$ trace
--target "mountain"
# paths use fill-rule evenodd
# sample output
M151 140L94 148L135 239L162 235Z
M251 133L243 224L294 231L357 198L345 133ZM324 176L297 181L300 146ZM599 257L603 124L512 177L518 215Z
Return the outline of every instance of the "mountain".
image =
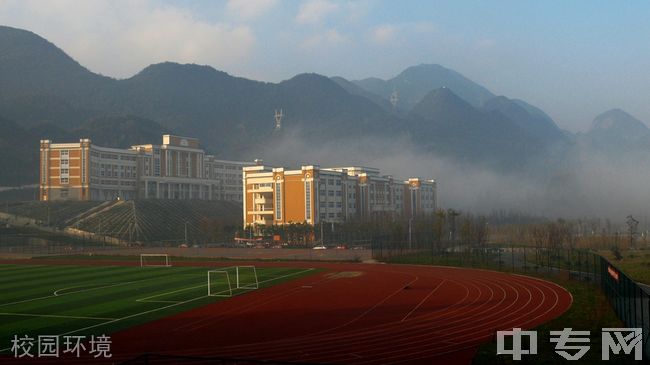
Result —
M330 77L331 80L335 82L349 93L355 95L362 96L376 104L386 111L393 112L393 105L389 101L385 99L380 96L368 91L354 83L343 78L334 76L336 77Z
M565 137L563 133L557 126L553 120L540 110L521 101L511 100L504 96L497 96L486 101L482 107L482 110L498 112L512 121L520 128L528 133L529 135L534 136L546 142L557 142Z
M542 140L502 114L497 112L481 110L476 108L455 94L448 88L440 88L430 92L417 104L413 107L409 115L415 124L413 128L418 141L433 151L458 158L462 161L486 163L498 169L510 169L523 166L525 162L544 151L544 144Z
M391 118L382 108L364 97L351 94L329 78L313 74L302 74L278 84L265 83L232 76L208 66L178 64L166 62L149 66L129 79L117 80L94 74L83 67L50 42L31 32L7 27L0 27L0 107L0 113L27 128L45 123L58 125L67 130L73 130L92 118L108 115L131 115L155 121L174 133L201 136L204 146L212 152L222 153L251 148L242 146L242 142L267 138L274 130L274 110L282 108L285 114L283 125L303 130L305 134L321 133L334 137L344 136L352 130L358 131L372 123L389 126Z
M621 109L611 109L599 115L593 120L589 133L592 134L605 134L611 137L616 137L628 139L633 139L641 135L648 134L649 130L645 124Z
M18 125L14 122L0 116L0 153L6 158L0 159L0 169L3 173L0 174L0 186L11 186L36 183L38 179L38 152L39 140L32 140L32 135Z
M77 121L89 115L88 109L94 109L97 101L101 101L102 90L110 83L112 79L95 74L83 67L53 44L29 31L4 26L0 26L0 107L4 114L12 117L21 116L21 122L25 125L35 125L46 120L57 123L66 123L68 118Z
M32 32L0 26L0 114L4 117L0 148L9 160L23 161L17 165L16 179L0 175L0 184L35 182L39 138L63 141L88 137L100 145L126 147L134 144L159 142L162 133L172 133L199 137L205 150L222 158L239 159L257 158L269 146L283 146L292 139L297 138L329 145L358 146L357 140L368 137L381 141L399 136L412 139L415 151L427 150L442 154L456 161L483 163L505 169L515 170L543 154L547 144L553 142L558 128L544 112L524 102L495 96L486 89L456 72L437 65L421 65L408 68L390 80L372 79L351 82L339 77L327 77L312 73L300 74L278 83L268 83L237 77L204 65L164 62L151 65L129 78L119 80L92 73L51 43ZM282 130L275 131L274 111L283 109ZM33 143L16 146L10 131ZM388 99L397 90L399 102L395 111ZM292 155L300 155L301 151L292 151Z
M579 135L578 139L585 150L592 154L597 154L604 158L615 161L632 160L643 161L647 160L646 156L650 151L650 129L642 122L626 112L620 109L611 109L595 117L589 130L585 133Z
M397 91L398 99L398 107L408 111L419 102L432 90L445 87L474 106L480 106L487 100L495 96L491 92L482 86L468 79L459 73L436 64L423 64L407 68L398 75L388 80L383 80L376 78L369 78L352 82L372 93L389 100L392 93Z
M90 138L95 144L108 147L127 148L133 145L154 143L158 143L162 140L162 135L172 133L167 129L163 127L158 123L147 119L134 116L114 116L102 116L93 118L68 132L69 138L76 140L83 138Z

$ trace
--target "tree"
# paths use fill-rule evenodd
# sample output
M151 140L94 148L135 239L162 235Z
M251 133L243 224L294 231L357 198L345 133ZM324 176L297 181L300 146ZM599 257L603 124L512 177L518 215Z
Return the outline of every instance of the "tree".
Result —
M626 218L626 223L628 227L628 231L630 242L630 247L632 248L636 248L636 238L638 234L638 227L639 221L635 219L632 215L628 215Z

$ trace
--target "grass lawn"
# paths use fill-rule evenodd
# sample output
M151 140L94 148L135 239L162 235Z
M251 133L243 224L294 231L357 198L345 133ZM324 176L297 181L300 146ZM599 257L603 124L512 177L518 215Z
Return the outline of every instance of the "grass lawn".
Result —
M222 300L227 300L227 296L207 296L207 270L224 270L220 268L194 267L143 267L106 266L34 265L7 265L0 265L0 354L8 354L14 335L35 337L39 335L95 335L108 334L129 327ZM256 268L259 287L266 287L314 273L314 269L287 268ZM211 292L229 295L226 275L219 273L212 276ZM244 295L251 290L235 289L235 267L226 268L234 295ZM240 285L255 283L252 269L240 268Z
M639 282L650 285L650 250L629 250L621 251L622 259L620 260L616 260L612 252L608 250L598 251L602 256L606 258L621 270L627 274L630 278Z

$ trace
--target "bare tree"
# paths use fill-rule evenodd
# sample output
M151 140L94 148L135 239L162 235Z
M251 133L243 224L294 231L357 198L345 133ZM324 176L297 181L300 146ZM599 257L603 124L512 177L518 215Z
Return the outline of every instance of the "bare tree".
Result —
M630 247L632 248L636 248L636 238L638 234L638 229L639 221L635 219L632 215L628 215L626 218L626 223L628 227L628 231L630 242Z

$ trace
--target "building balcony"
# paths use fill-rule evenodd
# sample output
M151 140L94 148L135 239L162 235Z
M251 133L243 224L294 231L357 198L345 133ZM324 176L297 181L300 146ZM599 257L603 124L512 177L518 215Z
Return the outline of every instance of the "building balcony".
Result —
M266 209L264 210L259 210L247 211L247 214L250 215L273 215L273 209Z
M257 187L259 188L247 189L248 194L249 193L271 193L273 192L273 188L271 187Z
M255 204L264 204L271 203L271 199L264 197L258 197L260 198L255 198L254 201Z

